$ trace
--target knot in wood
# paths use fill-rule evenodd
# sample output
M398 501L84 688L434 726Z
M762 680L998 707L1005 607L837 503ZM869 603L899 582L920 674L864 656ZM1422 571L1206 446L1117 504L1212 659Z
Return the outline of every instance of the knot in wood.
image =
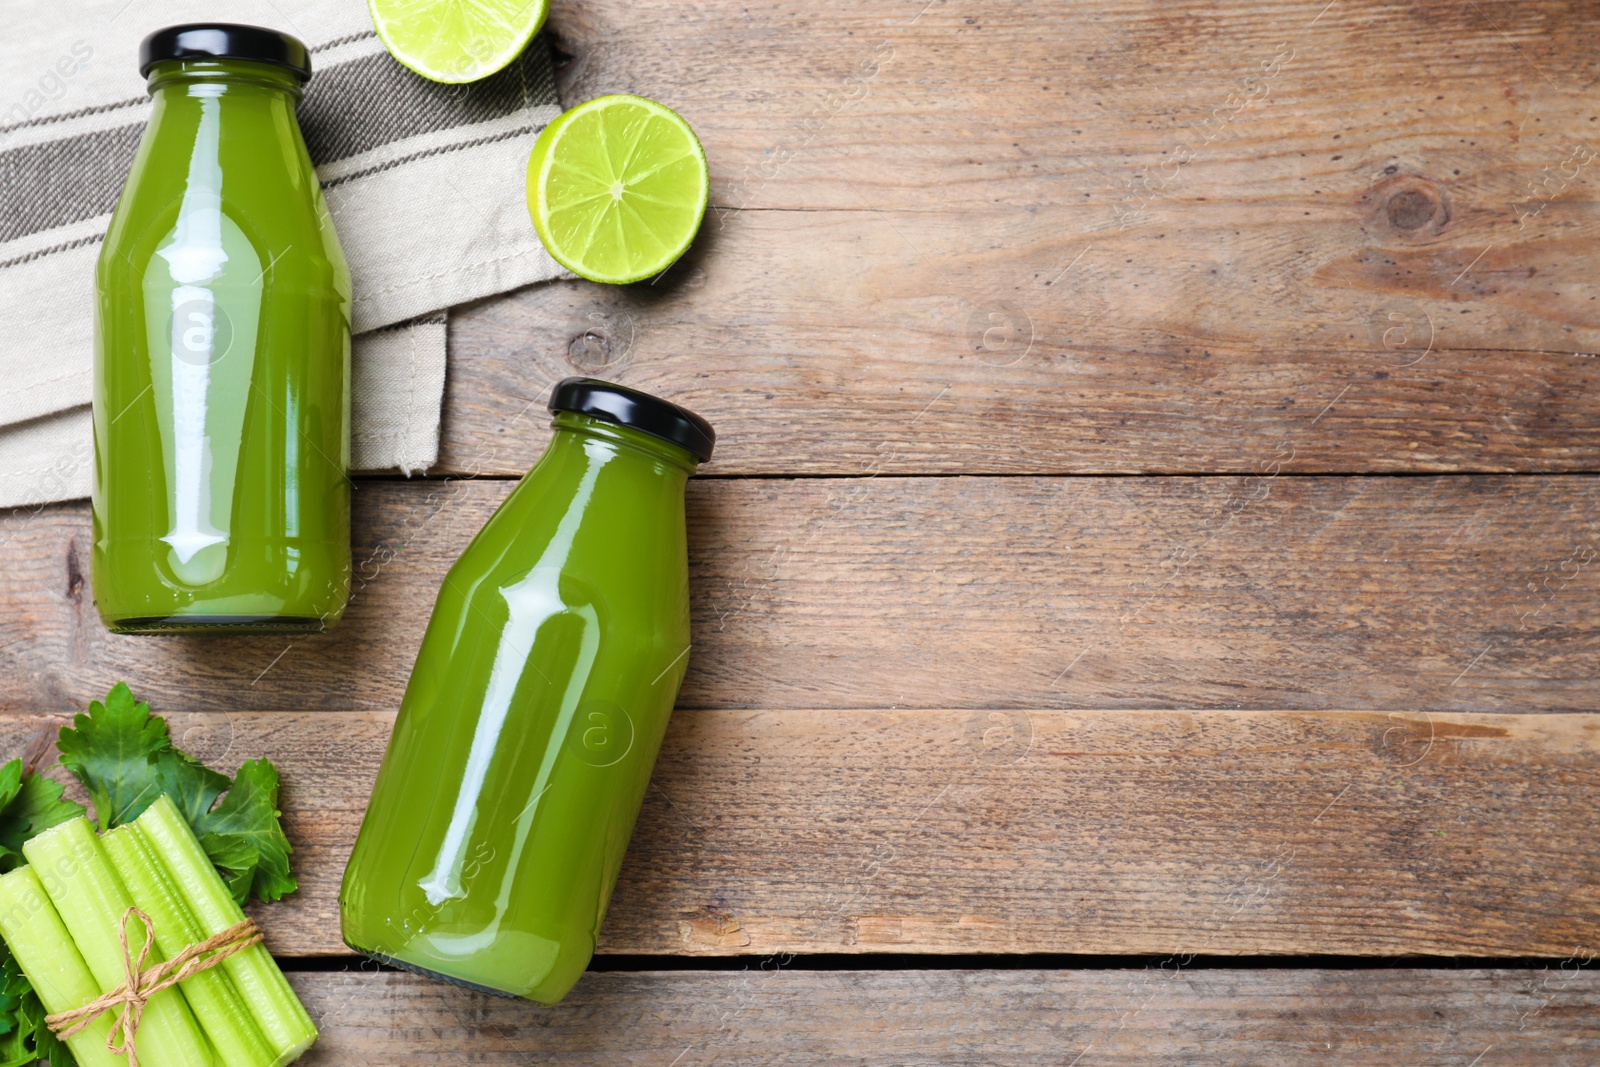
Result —
M1413 174L1399 173L1381 182L1367 195L1376 207L1376 221L1391 232L1410 238L1431 237L1442 230L1450 218L1449 198L1440 187L1427 179Z

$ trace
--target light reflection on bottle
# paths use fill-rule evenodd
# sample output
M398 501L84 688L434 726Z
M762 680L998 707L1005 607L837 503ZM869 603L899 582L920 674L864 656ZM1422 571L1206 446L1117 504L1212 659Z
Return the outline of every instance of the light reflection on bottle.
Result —
M561 572L601 471L612 457L608 451L590 450L592 463L583 475L574 498L542 556L524 578L497 590L507 604L508 618L500 637L451 817L433 869L419 884L431 905L463 897L461 873L470 838L478 816L478 805L516 691L527 671L540 630L553 620L565 616L578 620L581 631L577 661L567 670L554 724L531 789L532 798L517 817L511 855L505 868L494 921L471 940L492 941L509 898L511 884L541 798L548 787L561 744L570 728L599 648L600 623L593 604L569 604L560 591ZM545 678L540 671L543 685L557 684L562 680Z
M170 333L167 346L171 367L174 487L172 530L160 539L172 546L180 563L188 564L202 548L226 542L226 535L210 523L210 487L205 476L209 452L206 422L209 376L216 340L216 308L213 292L204 286L220 277L229 259L222 245L221 172L218 157L220 130L219 102L214 97L202 99L198 133L188 173L188 182L172 239L156 253L165 260L175 285L170 294Z
M251 399L256 339L265 279L258 250L224 208L220 152L222 85L194 86L199 112L183 197L172 230L159 244L142 281L156 406L169 414L160 424L168 490L168 532L159 538L170 547L169 572L180 583L194 587L217 580L225 571L245 413Z

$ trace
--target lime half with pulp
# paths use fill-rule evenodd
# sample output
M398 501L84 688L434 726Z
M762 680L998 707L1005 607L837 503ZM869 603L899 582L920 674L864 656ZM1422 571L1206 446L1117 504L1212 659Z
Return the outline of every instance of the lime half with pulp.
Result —
M395 59L418 74L438 82L463 83L480 80L506 67L522 52L545 21L550 0L369 0L369 12L381 41Z
M688 249L704 216L708 200L708 171L703 149L691 128L676 112L654 101L631 95L607 95L564 112L541 133L533 148L528 171L528 201L533 223L545 247L559 264L585 279L616 284L635 282L660 274Z

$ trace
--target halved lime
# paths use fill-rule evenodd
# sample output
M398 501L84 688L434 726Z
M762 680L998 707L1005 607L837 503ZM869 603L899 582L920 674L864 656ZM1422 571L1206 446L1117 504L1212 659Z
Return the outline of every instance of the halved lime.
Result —
M486 77L508 66L525 48L546 19L550 0L368 0L370 15L380 39L397 61L424 77L444 83L466 83Z
M600 97L567 111L547 126L535 143L528 168L528 201L533 223L546 248L558 263L587 280L618 284L639 281L661 273L689 248L705 213L709 186L704 150L690 127L676 112L654 101L629 94Z

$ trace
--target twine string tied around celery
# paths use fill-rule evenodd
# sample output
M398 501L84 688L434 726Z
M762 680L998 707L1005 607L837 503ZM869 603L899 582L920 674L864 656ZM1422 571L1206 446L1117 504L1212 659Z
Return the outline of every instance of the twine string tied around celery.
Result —
M171 959L145 967L154 939L154 925L149 916L134 906L124 911L119 924L119 941L123 956L126 981L82 1007L48 1015L45 1020L55 1034L64 1041L83 1031L105 1012L123 1006L106 1039L106 1048L114 1054L127 1056L129 1067L138 1067L136 1035L148 999L244 949L263 942L263 934L253 921L248 918L178 953ZM128 921L134 916L143 924L145 936L136 959L129 946Z

